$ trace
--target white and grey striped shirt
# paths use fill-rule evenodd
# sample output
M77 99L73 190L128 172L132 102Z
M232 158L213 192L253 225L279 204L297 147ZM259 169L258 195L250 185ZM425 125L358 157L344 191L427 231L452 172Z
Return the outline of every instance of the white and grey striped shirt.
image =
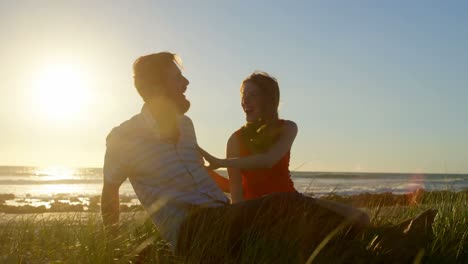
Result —
M180 137L177 144L169 143L160 138L157 125L145 104L141 112L112 130L107 138L107 146L104 164L104 180L109 183L120 184L129 178L136 194L142 204L148 212L162 236L175 247L177 242L180 226L186 217L192 205L208 207L222 206L228 203L228 199L211 178L204 167L201 156L197 149L197 142L192 120L183 114L178 119Z

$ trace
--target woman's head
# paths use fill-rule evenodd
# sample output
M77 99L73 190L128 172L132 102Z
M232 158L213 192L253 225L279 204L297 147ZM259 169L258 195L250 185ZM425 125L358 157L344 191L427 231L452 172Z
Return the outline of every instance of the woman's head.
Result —
M278 120L278 110L280 95L279 86L277 81L275 78L264 72L254 72L243 81L241 87L241 104L246 116L246 122L256 122L269 123Z

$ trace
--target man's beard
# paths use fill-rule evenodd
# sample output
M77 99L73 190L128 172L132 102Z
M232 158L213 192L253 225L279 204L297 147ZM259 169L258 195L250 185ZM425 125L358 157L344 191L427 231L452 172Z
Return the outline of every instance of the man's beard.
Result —
M166 95L155 98L154 104L158 107L160 113L164 113L167 116L172 116L177 115L184 114L188 111L190 107L190 103L185 97L183 94L176 94L178 95L170 94L166 94Z
M161 96L157 98L154 102L158 109L158 113L157 120L160 130L160 136L165 139L169 140L171 142L177 142L179 135L177 116L186 113L190 107L190 103L183 94L173 95L166 94L165 96Z
M178 114L184 114L189 110L190 106L191 106L190 101L187 100L183 94L179 94L181 95L173 96L171 98L173 101L177 110Z

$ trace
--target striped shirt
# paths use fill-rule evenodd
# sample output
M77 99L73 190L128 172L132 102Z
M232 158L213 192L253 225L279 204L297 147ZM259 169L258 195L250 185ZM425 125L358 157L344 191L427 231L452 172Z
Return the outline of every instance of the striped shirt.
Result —
M159 136L157 124L148 110L148 106L144 105L141 112L112 130L107 138L107 145L104 166L104 179L107 183L120 184L129 179L138 198L151 217L162 237L176 247L180 226L187 216L192 206L214 207L228 204L228 199L209 175L203 165L203 160L197 149L197 142L193 124L190 118L184 115L178 117L178 122L180 137L176 144L165 141Z

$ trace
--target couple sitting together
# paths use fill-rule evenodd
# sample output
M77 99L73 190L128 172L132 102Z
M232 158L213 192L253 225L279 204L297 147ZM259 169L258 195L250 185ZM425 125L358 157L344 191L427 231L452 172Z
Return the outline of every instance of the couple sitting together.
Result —
M112 130L108 136L104 167L104 181L101 204L104 226L117 225L119 218L119 187L128 177L136 194L163 238L171 244L176 253L186 256L193 255L194 245L202 246L209 251L214 242L220 248L228 248L233 255L240 254L247 233L254 233L259 240L273 240L297 243L298 256L307 258L319 241L335 228L346 223L348 233L355 234L370 225L369 217L364 212L346 205L331 202L302 195L295 190L290 177L289 166L290 150L298 130L295 122L279 119L277 112L280 96L277 80L265 73L256 72L247 77L241 84L241 104L248 123L232 134L227 143L227 159L220 159L212 156L198 146L193 123L186 113L191 105L184 95L189 82L180 71L180 61L176 55L168 52L140 56L133 65L134 84L144 103L141 112ZM214 169L225 167L228 171L229 180L216 174ZM224 193L231 192L231 202ZM208 168L204 164L203 157L209 164ZM329 229L324 228L325 223L329 225ZM210 254L217 254L214 248Z

